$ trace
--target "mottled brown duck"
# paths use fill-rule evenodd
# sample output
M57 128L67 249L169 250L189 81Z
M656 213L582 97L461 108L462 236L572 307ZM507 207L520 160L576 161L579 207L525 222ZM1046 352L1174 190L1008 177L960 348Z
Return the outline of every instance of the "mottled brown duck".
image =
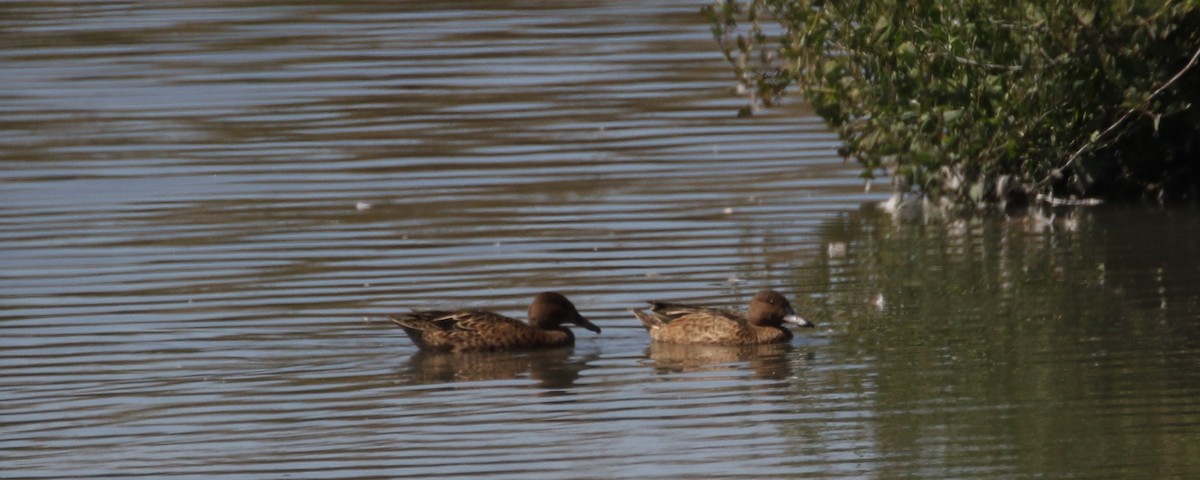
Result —
M721 345L754 345L789 342L793 337L793 333L782 325L786 322L805 327L814 327L813 323L798 316L786 298L776 291L765 289L760 291L753 297L745 314L723 309L653 301L649 310L631 309L632 313L643 323L653 341L671 343Z
M416 311L390 317L393 322L400 326L420 349L434 351L491 351L548 348L573 345L575 338L572 331L562 325L570 323L600 334L601 329L579 314L575 306L563 295L552 292L544 292L535 297L529 309L529 323L491 312L478 310L444 311Z

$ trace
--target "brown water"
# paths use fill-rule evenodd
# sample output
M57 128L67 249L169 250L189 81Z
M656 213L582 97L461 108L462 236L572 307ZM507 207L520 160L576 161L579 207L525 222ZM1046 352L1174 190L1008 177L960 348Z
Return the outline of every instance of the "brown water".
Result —
M1113 207L1057 213L1053 220L980 220L899 225L863 204L879 200L835 154L836 138L797 103L751 119L736 119L730 77L691 2L61 2L0 3L0 473L1 478L158 477L187 478L573 477L1190 478L1200 466L1200 213ZM420 354L380 313L430 307L490 307L519 316L534 293L553 289L567 294L605 333L580 332L576 348L551 352L453 356ZM785 292L818 325L786 346L740 349L653 347L626 309L653 297L736 306L767 284Z

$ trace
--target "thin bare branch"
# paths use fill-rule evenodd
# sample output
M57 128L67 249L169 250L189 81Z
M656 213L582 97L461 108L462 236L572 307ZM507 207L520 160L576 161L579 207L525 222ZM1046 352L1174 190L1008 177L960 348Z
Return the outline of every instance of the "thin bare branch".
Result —
M1129 109L1114 123L1079 147L1057 171L1064 171L1069 167L1086 151L1099 143L1099 141L1114 131L1135 115L1148 109L1148 105L1157 97L1180 79L1200 62L1200 47L1194 53L1187 64L1165 83L1149 95L1142 104ZM1049 174L1035 185L1035 189L1041 189L1048 185L1052 178L1052 174Z

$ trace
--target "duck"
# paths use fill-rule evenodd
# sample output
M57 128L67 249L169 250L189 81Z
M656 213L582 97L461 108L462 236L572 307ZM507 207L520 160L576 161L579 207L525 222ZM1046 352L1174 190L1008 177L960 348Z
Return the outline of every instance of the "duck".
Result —
M815 324L797 315L785 296L771 289L762 289L751 300L746 314L723 309L655 301L648 302L651 306L648 311L637 309L629 310L642 322L653 342L684 344L729 345L755 345L785 343L791 340L795 335L782 324L791 323L802 327L813 328Z
M554 292L543 292L535 296L528 310L529 323L488 311L480 310L447 311L443 310L413 311L409 313L389 316L392 322L401 327L420 350L464 352L539 349L574 345L575 335L562 324L570 323L599 334L602 330L580 314L574 305L564 295Z

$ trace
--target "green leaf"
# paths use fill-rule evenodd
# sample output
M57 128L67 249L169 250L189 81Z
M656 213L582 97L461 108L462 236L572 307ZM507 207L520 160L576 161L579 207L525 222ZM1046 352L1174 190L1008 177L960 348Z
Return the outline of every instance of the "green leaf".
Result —
M897 47L896 52L897 58L906 64L911 64L917 55L917 48L912 42L906 41Z
M984 185L982 181L972 183L968 195L971 200L977 203L981 201L983 197L984 189L985 191Z
M1096 14L1095 10L1086 7L1081 5L1076 5L1074 9L1074 13L1078 21L1083 25L1090 25L1095 18Z

